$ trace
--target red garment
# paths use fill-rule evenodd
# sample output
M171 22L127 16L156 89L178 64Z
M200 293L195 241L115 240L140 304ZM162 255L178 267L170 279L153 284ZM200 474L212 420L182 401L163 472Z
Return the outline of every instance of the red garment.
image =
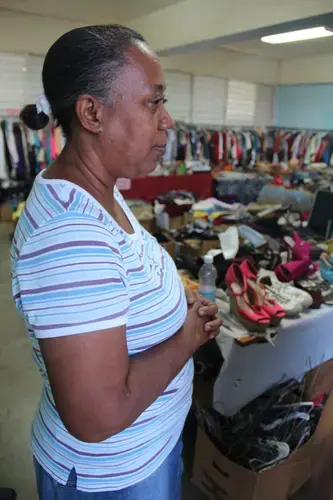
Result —
M215 132L213 136L212 140L214 147L214 154L216 161L216 165L220 164L219 163L219 133L217 132Z
M227 131L223 131L225 132L222 132L223 138L223 143L224 151L223 153L224 163L227 164L229 160L228 142L228 136Z
M328 143L326 138L323 138L317 151L317 152L314 157L314 163L317 163L322 161L322 156L324 152L328 146Z
M282 135L278 135L276 138L273 148L273 152L275 153L279 153L281 147L281 143L283 139L283 137Z
M288 161L291 158L292 154L292 147L295 137L293 134L290 134L286 136L287 149L288 155Z

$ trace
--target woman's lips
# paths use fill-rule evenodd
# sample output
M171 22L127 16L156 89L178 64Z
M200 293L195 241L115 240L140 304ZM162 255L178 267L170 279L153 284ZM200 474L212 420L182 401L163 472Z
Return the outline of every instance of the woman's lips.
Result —
M166 150L166 146L165 144L163 145L157 145L153 146L153 148L152 149L156 151L162 155L164 155Z

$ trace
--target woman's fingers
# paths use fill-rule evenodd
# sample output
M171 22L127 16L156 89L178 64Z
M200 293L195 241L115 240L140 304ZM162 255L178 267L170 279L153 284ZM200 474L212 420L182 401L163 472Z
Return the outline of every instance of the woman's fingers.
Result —
M222 319L218 316L215 317L215 318L205 324L205 330L207 333L211 333L214 338L219 332L220 328L221 327L223 323Z
M212 302L209 301L208 300L206 305L202 305L199 310L199 315L202 316L213 316L217 315L218 311L218 308L216 304Z
M198 297L198 295L194 292L191 290L186 288L185 290L186 300L187 298L187 303L188 305L192 305L197 301Z

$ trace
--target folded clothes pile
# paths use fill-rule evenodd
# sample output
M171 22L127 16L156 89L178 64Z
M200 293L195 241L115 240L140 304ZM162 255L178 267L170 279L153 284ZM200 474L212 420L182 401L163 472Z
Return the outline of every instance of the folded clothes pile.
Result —
M155 201L155 213L157 214L163 212L167 213L171 217L177 217L182 215L190 210L192 206L196 201L196 196L194 193L186 191L169 191L167 194L158 196L158 197Z
M274 386L253 401L232 417L225 417L212 409L208 410L198 409L198 416L199 424L205 429L209 436L224 456L249 469L259 472L276 465L307 442L314 434L328 396L323 394L313 400L306 400L304 385L293 379L279 385Z
M217 234L211 229L210 225L203 221L198 220L186 225L182 227L173 234L174 240L181 242L185 240L193 239L208 240L218 240Z

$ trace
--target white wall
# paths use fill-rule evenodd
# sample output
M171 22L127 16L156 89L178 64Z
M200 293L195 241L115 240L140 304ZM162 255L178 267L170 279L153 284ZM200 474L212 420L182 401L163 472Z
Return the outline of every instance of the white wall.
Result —
M292 59L287 61L282 61L280 66L279 83L283 85L290 84L333 83L333 54L327 54L325 55L320 55L313 57Z
M186 72L203 76L214 76L222 78L275 85L279 80L279 63L276 61L256 56L244 54L230 50L220 49L216 49L208 52L183 54L166 57L161 58L162 65L165 70L172 70Z
M0 8L0 52L41 54L45 54L54 41L65 32L81 25L79 23L63 20L35 15L22 14L17 13Z

